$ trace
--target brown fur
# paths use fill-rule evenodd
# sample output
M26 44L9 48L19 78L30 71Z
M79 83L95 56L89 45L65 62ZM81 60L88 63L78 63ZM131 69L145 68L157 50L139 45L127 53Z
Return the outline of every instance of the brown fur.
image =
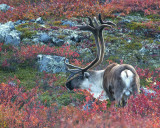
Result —
M133 95L138 94L139 92L140 86L140 82L138 74L137 75L136 71L133 66L132 66L128 64L122 64L120 65L116 63L115 63L108 65L105 70L104 72L103 83L104 90L105 90L110 100L112 101L114 100L118 101L122 100L120 99L119 98L122 92L120 90L124 89L123 88L123 83L121 83L120 76L121 72L126 69L130 70L134 75L134 79L132 83L132 87Z

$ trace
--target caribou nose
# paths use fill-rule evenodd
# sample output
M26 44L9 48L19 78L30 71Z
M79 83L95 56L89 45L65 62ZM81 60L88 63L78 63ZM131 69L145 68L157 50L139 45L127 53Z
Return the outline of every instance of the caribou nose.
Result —
M74 89L71 84L71 81L70 81L66 83L66 86L69 90L73 90Z
M126 91L125 94L126 96L130 96L130 91Z

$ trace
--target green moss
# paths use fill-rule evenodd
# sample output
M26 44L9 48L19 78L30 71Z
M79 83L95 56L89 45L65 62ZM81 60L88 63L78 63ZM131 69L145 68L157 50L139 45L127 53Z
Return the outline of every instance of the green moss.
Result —
M25 68L18 68L15 72L9 71L5 71L1 69L0 70L0 83L3 82L8 82L6 81L10 78L13 78L15 75L21 82L21 84L19 84L23 86L27 88L25 89L31 89L35 87L36 85L37 71L35 69L28 67Z
M58 37L59 39L63 39L67 36L65 35L59 35Z
M20 31L21 32L22 32L21 38L23 39L24 38L30 38L38 33L36 32L38 31L33 30L36 29L40 26L35 23L24 23L26 24L21 24L17 26L16 25L16 30Z
M54 84L55 86L64 85L65 87L65 82L67 81L66 74L64 73L58 73L57 75L56 73L56 78L58 78L57 81L56 80Z
M136 43L129 43L125 45L125 49L136 50L138 50L142 48L142 44L140 43L134 42Z
M10 44L3 44L2 46L2 50L5 51L5 50L8 51L10 50L11 52L13 50L13 46Z
M45 91L42 95L41 94L39 98L42 103L46 106L48 107L55 101L56 97L57 96L52 94L51 96L47 90L46 93Z
M56 99L59 105L61 106L62 105L66 106L70 104L71 103L73 102L71 101L75 101L78 100L83 101L85 97L85 96L81 94L71 93L67 93L63 94Z
M160 26L158 26L158 31L160 31Z
M139 16L139 15L143 17L144 17L144 12L142 11L133 11L129 13L129 15L134 16Z
M40 25L36 23L28 22L30 23L26 23L18 25L17 27L21 28L25 28L36 29L40 27Z
M23 38L30 38L38 33L35 31L28 31L28 30L24 32L21 36Z
M148 18L153 20L154 21L159 20L160 19L160 15L158 14L154 14L146 16Z
M118 62L119 61L119 57L117 56L111 56L107 59L110 60L112 60L114 62Z
M146 27L144 23L143 23L131 22L133 23L128 23L127 26L129 28L132 30L136 30L145 29Z
M52 19L47 19L46 23L47 22L46 24L50 26L59 26L63 23L59 20L55 21L55 18L50 18Z
M36 31L32 31L28 28L24 28L16 27L16 30L20 31L21 32L22 32L21 38L23 39L24 38L30 38L38 33Z

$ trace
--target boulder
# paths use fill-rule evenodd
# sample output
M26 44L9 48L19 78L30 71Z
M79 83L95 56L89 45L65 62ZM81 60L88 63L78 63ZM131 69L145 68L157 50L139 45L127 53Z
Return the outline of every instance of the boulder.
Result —
M26 23L26 21L22 20L18 20L13 24L17 25Z
M51 37L46 33L42 33L39 38L39 41L46 43L50 43L51 41Z
M20 44L20 32L16 30L15 31L14 23L10 21L4 24L0 25L0 42L4 42L6 44L16 45L16 46Z
M37 56L38 60L38 64L39 70L40 72L44 72L42 71L53 73L66 72L66 67L64 62L65 58L66 57L57 56L53 55L55 56L49 55L44 55L40 54L38 55ZM66 61L68 61L67 59Z
M3 12L5 12L11 7L6 4L0 4L0 10Z
M140 88L141 93L143 93L147 96L148 95L155 95L156 93L156 92L150 89L143 87Z
M76 26L75 25L75 23L71 21L62 21L62 25L66 25L70 27Z
M66 42L62 39L59 39L54 37L53 36L52 41L55 46L61 46Z
M6 35L5 40L5 44L10 44L16 46L18 46L20 42L20 33L16 30L11 31L9 34Z

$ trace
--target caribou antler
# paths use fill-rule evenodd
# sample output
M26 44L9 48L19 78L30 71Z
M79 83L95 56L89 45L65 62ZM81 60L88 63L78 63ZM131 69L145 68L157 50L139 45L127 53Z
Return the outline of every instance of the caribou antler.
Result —
M65 62L65 63L67 67L67 69L71 74L68 79L72 78L73 77L77 74L82 73L82 75L89 69L91 69L98 65L103 61L105 45L104 44L102 32L105 27L113 27L110 25L115 25L115 24L109 21L106 22L102 21L101 16L99 13L99 20L101 24L99 25L95 16L94 19L95 26L93 23L91 18L89 17L88 16L89 24L87 25L85 24L80 26L76 26L81 30L88 31L92 32L94 36L97 49L97 54L95 59L88 65L84 68L83 68L76 66L70 64ZM71 67L72 69L68 68Z
M103 38L103 33L102 32L105 27L101 27L101 29L99 31L99 37L101 45L101 59L100 57L99 63L96 64L95 66L96 66L103 61L104 55L105 46ZM106 24L109 25L116 26L116 24L110 21L105 21L107 22L102 21L101 15L100 13L98 17L100 22L100 23L104 25Z

